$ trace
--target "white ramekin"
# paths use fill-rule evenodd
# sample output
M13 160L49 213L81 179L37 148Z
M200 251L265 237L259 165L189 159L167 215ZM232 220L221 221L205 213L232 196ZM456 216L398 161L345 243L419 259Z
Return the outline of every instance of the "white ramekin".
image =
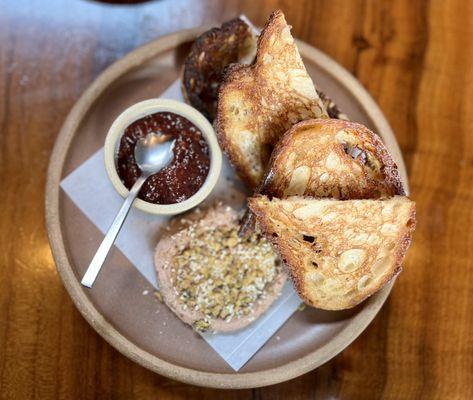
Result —
M216 184L220 174L222 163L222 155L212 126L202 114L191 106L177 101L166 99L150 99L138 103L128 108L118 116L109 129L105 142L104 151L105 167L110 180L117 191L122 197L127 197L128 191L120 179L116 169L116 158L121 138L126 128L135 121L146 116L159 112L171 112L185 117L200 129L209 147L210 155L210 168L205 182L195 194L183 202L171 204L154 204L137 198L133 204L136 208L148 213L158 215L172 215L184 212L198 205L208 196Z

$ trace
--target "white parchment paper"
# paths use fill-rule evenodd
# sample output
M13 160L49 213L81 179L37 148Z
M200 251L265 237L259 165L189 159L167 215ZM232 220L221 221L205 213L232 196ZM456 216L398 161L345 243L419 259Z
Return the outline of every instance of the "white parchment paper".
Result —
M293 313L301 302L290 283L286 283L281 295L266 313L248 327L235 333L219 334L205 333L201 335L213 349L235 370L239 370L265 343L285 322ZM102 148L65 178L61 183L62 189L85 215L95 224L103 234L107 231L123 201L110 182L106 173L103 158L103 149ZM157 288L157 283L153 260L154 249L156 244L153 240L157 231L168 221L169 217L160 217L146 214L136 209L132 209L115 243L116 247L124 254L137 269L153 286ZM211 196L218 198L225 198L240 190L238 181L228 162L225 158L220 178ZM183 101L178 80L171 85L160 97ZM103 280L107 271L98 278Z

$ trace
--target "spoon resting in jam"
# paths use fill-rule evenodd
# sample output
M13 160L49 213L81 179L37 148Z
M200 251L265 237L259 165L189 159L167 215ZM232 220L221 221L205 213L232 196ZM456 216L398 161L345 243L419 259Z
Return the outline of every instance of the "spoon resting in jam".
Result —
M167 135L150 133L144 139L140 139L136 144L134 152L136 162L141 171L141 175L135 182L109 229L81 281L82 285L91 288L100 271L103 264L127 216L132 205L145 181L152 175L158 172L170 164L174 156L173 150L175 142L171 135Z

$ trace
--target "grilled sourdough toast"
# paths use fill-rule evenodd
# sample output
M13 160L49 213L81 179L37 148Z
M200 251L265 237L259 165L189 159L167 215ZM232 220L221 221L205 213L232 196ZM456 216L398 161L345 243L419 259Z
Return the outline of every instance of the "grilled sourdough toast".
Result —
M415 204L406 197L398 196L382 200L341 200L292 197L282 200L276 199L270 200L264 196L249 198L249 206L256 216L260 227L270 241L274 243L289 271L298 293L307 304L321 309L332 310L344 309L353 307L380 289L401 271L401 264L411 240L412 233L415 227Z
M301 195L320 198L351 199L378 198L405 194L396 165L380 138L363 125L347 121L332 119L319 119L300 122L285 133L274 149L262 183L256 192L271 197L283 198L293 195ZM254 230L254 218L248 210L242 221L240 233L246 235Z
M380 138L363 125L338 119L315 119L298 123L285 133L274 149L260 190L261 194L282 198L293 195L302 195L316 197L331 197L337 199L356 199L388 197L405 194L396 165Z
M312 118L329 117L313 83L306 70L282 12L278 10L272 13L258 40L256 58L254 64L247 66L235 64L229 66L220 88L217 109L217 116L215 124L219 141L239 175L251 189L255 189L261 181L273 148L283 133L297 122Z
M182 92L185 100L201 112L211 121L215 119L218 93L224 70L229 64L238 62L250 64L255 57L256 47L256 38L251 27L240 18L235 18L218 27L213 28L196 38L185 61L182 76Z

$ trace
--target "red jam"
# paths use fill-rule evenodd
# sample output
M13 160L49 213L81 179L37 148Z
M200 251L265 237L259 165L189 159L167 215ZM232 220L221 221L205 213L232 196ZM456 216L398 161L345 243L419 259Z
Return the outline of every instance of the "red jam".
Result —
M140 170L135 161L134 152L137 141L152 132L168 134L176 138L173 161L165 168L148 178L141 190L138 197L147 202L159 204L172 204L181 202L189 198L197 192L205 181L209 171L210 162L208 145L199 129L186 118L171 112L160 112L139 119L127 127L121 139L117 159L117 172L124 185L130 189L141 174Z

